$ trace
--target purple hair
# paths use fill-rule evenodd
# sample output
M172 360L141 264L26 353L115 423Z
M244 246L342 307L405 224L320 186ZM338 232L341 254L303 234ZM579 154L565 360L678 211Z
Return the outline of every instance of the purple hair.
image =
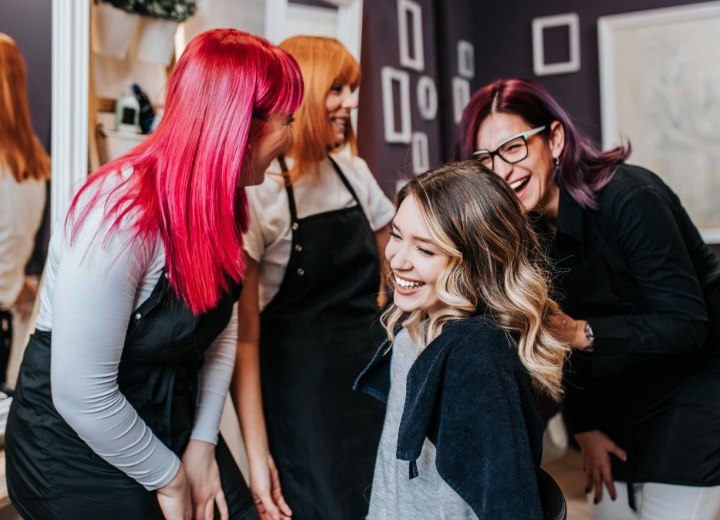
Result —
M581 206L587 208L596 208L595 193L607 184L614 174L616 165L626 159L630 154L631 149L629 144L604 152L587 136L575 126L567 113L547 91L535 83L522 79L501 79L486 85L475 93L464 110L460 124L459 137L455 147L455 156L463 160L472 158L477 133L481 124L490 114L501 113L520 116L531 128L546 125L548 133L552 121L559 121L564 129L564 145L555 174L555 180L559 187L566 192Z

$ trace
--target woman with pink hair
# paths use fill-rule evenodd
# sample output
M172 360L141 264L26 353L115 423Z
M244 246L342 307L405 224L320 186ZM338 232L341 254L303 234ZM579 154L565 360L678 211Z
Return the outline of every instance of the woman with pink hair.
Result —
M24 519L86 518L121 519L257 518L251 496L217 429L233 368L237 333L237 300L245 267L242 238L248 224L245 186L261 183L268 164L290 144L292 115L302 99L302 79L295 60L286 52L253 35L229 29L204 32L191 41L169 80L165 115L159 127L143 144L94 173L76 196L66 218L52 238L38 318L23 361L8 423L6 443L9 493Z

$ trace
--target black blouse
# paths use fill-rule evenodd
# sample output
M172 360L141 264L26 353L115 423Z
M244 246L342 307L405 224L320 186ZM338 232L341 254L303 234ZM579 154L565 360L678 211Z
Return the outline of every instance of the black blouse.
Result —
M549 243L549 255L554 264L560 305L572 318L588 320L595 335L594 353L573 352L566 372L565 418L572 433L600 429L628 452L628 464L613 459L614 479L693 485L719 485L720 481L720 355L720 262L706 245L675 194L654 174L642 168L621 164L612 180L597 195L598 209L584 209L561 190L556 234L551 236L541 219L537 226Z

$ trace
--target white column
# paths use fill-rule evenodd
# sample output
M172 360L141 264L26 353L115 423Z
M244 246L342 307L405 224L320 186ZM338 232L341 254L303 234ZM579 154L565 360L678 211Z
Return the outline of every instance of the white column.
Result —
M51 147L52 169L51 200L51 230L63 215L77 188L87 176L88 162L89 30L89 20L90 0L52 0L52 136Z

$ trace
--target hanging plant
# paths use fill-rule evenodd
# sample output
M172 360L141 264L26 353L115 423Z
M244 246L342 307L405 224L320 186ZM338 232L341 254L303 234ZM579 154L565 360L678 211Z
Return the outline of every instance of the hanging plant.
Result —
M180 22L184 21L194 15L196 8L196 0L101 0L125 11L155 18L158 18Z

